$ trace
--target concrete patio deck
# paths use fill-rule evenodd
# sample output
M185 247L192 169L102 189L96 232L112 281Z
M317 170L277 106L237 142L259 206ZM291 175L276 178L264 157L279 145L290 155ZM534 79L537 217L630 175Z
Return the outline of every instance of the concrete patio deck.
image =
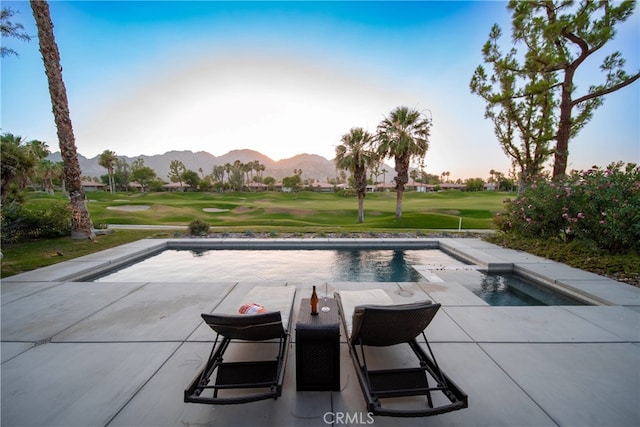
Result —
M257 283L244 282L206 283L101 283L72 281L172 245L266 245L249 239L170 239L147 239L1 280L1 425L6 426L283 426L367 425L382 426L452 425L471 426L640 426L640 289L518 251L504 249L476 239L313 239L313 244L332 245L342 240L354 245L412 245L421 240L489 269L514 271L542 280L599 304L593 306L491 307L442 272L442 281L387 283L328 283L319 289L321 296L340 290L383 288L398 304L430 298L443 306L426 333L441 367L469 396L469 408L429 418L369 417L342 331L340 392L295 392L295 333L289 356L283 393L279 399L231 406L215 406L183 403L183 391L206 360L215 335L201 320L200 313L236 309L240 298ZM310 296L312 283L285 283L297 289L292 325L294 331L300 300ZM391 358L402 364L411 353L406 349L395 349L380 359ZM237 353L259 351L269 344L238 344ZM287 244L309 244L300 239Z

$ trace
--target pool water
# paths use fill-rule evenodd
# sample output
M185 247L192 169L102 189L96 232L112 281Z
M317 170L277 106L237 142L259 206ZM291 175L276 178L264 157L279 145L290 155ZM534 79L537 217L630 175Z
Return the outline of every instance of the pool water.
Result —
M445 264L461 264L461 262L437 249L427 250L214 250L167 250L95 280L101 282L129 282L133 281L174 282L235 281L282 281L292 283L314 283L332 281L359 282L412 282L424 280L421 276L411 265L440 263Z
M490 305L499 306L560 305L574 305L579 303L523 280L513 275L486 275L438 249L403 250L342 249L336 250L293 249L271 250L169 249L94 279L97 282L227 282L239 281L250 282L262 282L267 281L305 284L315 284L329 282L422 282L434 280L461 284ZM423 276L415 269L419 266L427 276Z
M512 274L497 274L495 275L485 275L477 286L468 286L473 293L478 296L492 306L541 306L564 305L583 305L585 304L553 291L546 287L541 287Z

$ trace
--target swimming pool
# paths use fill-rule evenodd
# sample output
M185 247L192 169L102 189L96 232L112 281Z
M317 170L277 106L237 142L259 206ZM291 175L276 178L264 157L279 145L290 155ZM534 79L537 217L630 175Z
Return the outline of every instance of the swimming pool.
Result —
M574 305L582 303L512 274L487 274L438 249L281 249L277 250L271 249L168 249L93 279L97 282L230 282L236 281L255 282L284 282L296 284L322 284L328 282L426 282L431 281L460 283L490 305L499 306L560 305Z
M168 249L122 269L95 279L100 282L119 282L140 281L163 282L250 281L282 281L292 283L323 283L329 281L362 282L416 282L423 279L421 274L414 269L413 265L437 263L448 264L462 264L461 262L437 249L409 250L355 250L351 249L329 250L315 250L311 249L295 250L230 250L212 249L192 250Z

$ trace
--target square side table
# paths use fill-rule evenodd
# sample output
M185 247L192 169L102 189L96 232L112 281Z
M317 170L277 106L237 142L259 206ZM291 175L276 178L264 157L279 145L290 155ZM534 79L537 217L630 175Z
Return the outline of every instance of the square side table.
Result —
M332 298L320 298L318 306L319 315L311 315L310 299L302 299L296 326L296 383L298 391L340 391L340 385L340 321L337 301ZM329 311L322 311L322 307L328 307Z

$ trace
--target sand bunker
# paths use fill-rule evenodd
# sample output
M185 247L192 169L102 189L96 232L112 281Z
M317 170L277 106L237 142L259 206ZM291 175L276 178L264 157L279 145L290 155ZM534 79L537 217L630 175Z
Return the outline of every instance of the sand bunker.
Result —
M119 206L110 206L106 208L110 210L132 211L143 211L148 209L151 207L148 205L123 205Z
M202 210L205 212L215 213L218 212L225 212L229 211L228 209L212 208L203 208Z

